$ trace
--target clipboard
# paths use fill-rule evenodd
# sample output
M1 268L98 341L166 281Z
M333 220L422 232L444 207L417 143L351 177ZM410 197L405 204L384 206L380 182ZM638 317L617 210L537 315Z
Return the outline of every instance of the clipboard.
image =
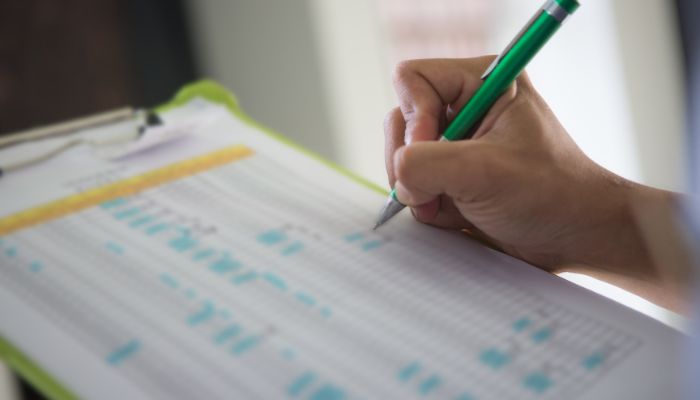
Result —
M582 399L600 398L607 393L624 393L641 398L678 390L670 380L681 375L671 367L659 372L650 361L671 363L675 358L669 351L681 335L628 309L512 258L465 239L462 235L433 229L414 222L408 215L395 221L382 232L368 232L378 205L385 199L386 191L318 156L252 120L241 110L235 97L213 81L201 81L184 87L171 101L154 109L159 113L178 112L199 99L225 107L226 113L262 137L258 143L280 152L259 155L264 162L276 162L270 155L285 154L290 171L270 172L270 193L285 191L275 186L287 183L277 175L317 169L319 175L305 181L329 210L302 211L306 199L281 197L273 204L254 203L269 210L294 202L276 216L298 212L283 227L245 236L256 252L280 260L290 260L308 245L319 252L332 252L336 259L326 267L351 275L331 283L313 271L285 270L287 277L276 271L234 272L241 266L212 241L198 248L187 230L178 230L178 238L159 243L168 257L187 255L187 263L201 265L215 250L218 258L203 271L229 274L215 285L246 285L252 280L282 302L258 305L261 315L279 306L291 314L277 315L281 329L314 329L331 333L325 340L335 339L350 331L346 323L365 324L361 334L356 332L334 345L344 366L365 377L352 381L352 387L367 398L386 391L404 398L442 397L446 398L505 397L503 393L524 393L533 396L575 393ZM144 222L139 215L131 221L136 205L114 195L124 188L117 182L88 190L88 199L79 192L72 201L34 207L11 219L0 218L0 232L9 232L47 221L77 210L86 210L121 225L111 227L126 232ZM176 182L197 170L236 161L224 173L247 173L257 168L255 148L242 145L209 150L202 156L148 170L129 179L129 186L141 190L154 183ZM289 377L285 396L318 399L346 399L344 388L335 384L343 378L343 368L320 368L313 362L337 362L324 356L325 348L304 347L314 368ZM0 356L16 371L45 395L58 399L77 399L74 392L6 339L0 337ZM239 329L229 325L216 333L215 341L236 341L225 353L235 357L259 345L263 336L236 337ZM112 368L147 347L138 340L130 340L112 349L104 361ZM231 313L222 313L206 300L201 309L179 321L196 327L214 316L228 322ZM186 297L194 293L169 274L158 275L154 269L149 283ZM107 242L99 254L123 257L125 250L119 243ZM293 362L294 352L258 347L258 351L273 351L284 362ZM629 386L632 377L652 372L641 386ZM244 200L258 200L269 193L249 195L228 192ZM243 383L254 371L235 369ZM140 234L157 234L162 225L158 224ZM260 391L278 390L267 382L256 389ZM567 363L560 374L551 367L554 363ZM400 341L403 349L381 355ZM186 370L193 375L192 389L209 389L194 385L197 371ZM454 311L472 307L462 319ZM318 278L313 287L293 288ZM255 228L267 229L274 216ZM286 261L293 267L304 267L301 261ZM375 280L378 264L385 278ZM372 380L385 373L381 387ZM263 175L244 175L244 183ZM337 193L326 193L327 185L335 185ZM385 329L401 332L397 337L385 334ZM386 308L382 314L372 311L379 305ZM451 357L456 348L466 356ZM146 243L134 251L144 255ZM368 343L383 347L367 350ZM365 294L364 284L375 289ZM225 213L234 212L225 203ZM334 217L351 209L346 216ZM28 234L40 235L28 228Z

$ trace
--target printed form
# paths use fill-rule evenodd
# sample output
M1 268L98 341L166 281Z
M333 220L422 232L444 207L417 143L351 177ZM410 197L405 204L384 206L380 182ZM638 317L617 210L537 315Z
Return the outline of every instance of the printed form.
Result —
M112 164L95 162L89 173L81 165L67 178L55 171L76 157L74 153L0 181L0 330L0 334L78 397L110 399L166 398L177 399L208 398L336 400L353 399L656 399L678 397L680 334L662 324L515 259L486 248L461 234L423 226L405 213L375 232L370 230L385 196L266 134L210 102L198 100L163 115L170 125L204 116L191 136ZM16 219L19 204L35 210Z

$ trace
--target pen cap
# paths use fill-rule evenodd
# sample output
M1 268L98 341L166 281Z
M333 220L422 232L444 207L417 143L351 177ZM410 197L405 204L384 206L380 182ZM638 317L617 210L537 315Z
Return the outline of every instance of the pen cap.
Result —
M557 4L563 8L570 14L572 14L580 5L578 1L576 0L555 0Z

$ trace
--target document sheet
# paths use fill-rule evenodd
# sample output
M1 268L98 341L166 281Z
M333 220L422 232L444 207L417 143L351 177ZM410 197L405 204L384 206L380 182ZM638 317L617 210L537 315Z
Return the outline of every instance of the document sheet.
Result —
M681 335L666 326L545 272L474 242L463 234L420 225L406 212L377 231L370 230L385 197L318 160L271 137L215 105L199 100L164 115L166 123L176 124L203 116L191 135L162 148L128 157L119 168L102 166L113 173L107 181L96 180L79 190L58 178L44 189L33 187L31 200L22 187L43 185L33 174L50 174L47 168L0 182L0 203L10 198L11 209L0 206L0 221L16 213L24 198L42 204L107 184L116 184L160 167L159 181L128 191L130 183L121 183L121 194L0 235L0 334L78 397L108 399L170 398L283 399L335 400L352 399L655 399L676 397ZM195 172L181 173L192 159L203 161ZM207 161L223 150L228 159L207 165Z

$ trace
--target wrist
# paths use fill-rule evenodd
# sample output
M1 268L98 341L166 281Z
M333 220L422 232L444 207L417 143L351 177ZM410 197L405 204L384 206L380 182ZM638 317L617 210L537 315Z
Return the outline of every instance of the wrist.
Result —
M570 257L563 259L567 264L574 265L578 272L619 274L628 276L632 273L641 279L652 279L651 259L635 219L634 204L639 198L659 198L659 191L637 184L606 172L588 199L584 214L586 221L582 221L584 228L576 239L577 243L572 243L575 248L570 253Z
M590 203L593 218L577 239L579 244L569 253L569 257L562 258L562 264L557 270L586 274L605 281L641 296L665 307L677 310L681 308L683 303L682 296L675 287L669 286L669 281L655 262L639 220L640 214L652 209L668 209L676 194L627 181L608 172L596 196L599 201Z

